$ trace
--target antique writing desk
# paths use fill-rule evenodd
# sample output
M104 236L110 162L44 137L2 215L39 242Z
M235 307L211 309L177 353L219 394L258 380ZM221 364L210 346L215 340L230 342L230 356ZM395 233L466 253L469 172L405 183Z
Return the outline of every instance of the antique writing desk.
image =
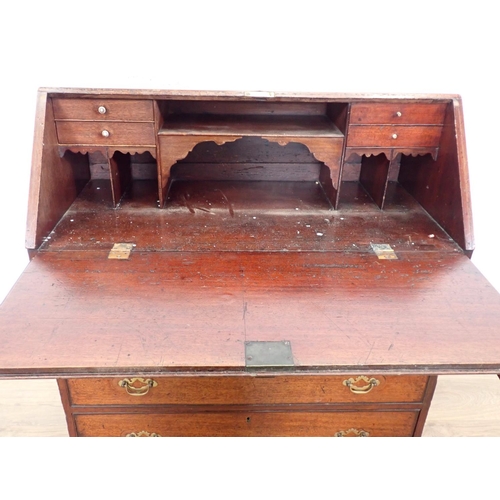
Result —
M461 99L456 96L371 96L367 95L45 89L39 91L26 244L32 260L0 308L0 377L57 377L71 436L232 435L420 436L439 373L500 373L500 296L470 262L473 240Z

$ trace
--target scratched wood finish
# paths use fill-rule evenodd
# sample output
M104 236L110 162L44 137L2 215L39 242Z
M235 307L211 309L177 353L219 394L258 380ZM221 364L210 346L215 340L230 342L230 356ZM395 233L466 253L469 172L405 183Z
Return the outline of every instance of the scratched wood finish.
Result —
M124 387L119 386L120 378L90 379L69 379L68 384L72 405L96 405L109 404L109 400L121 405L176 404L190 405L211 404L281 404L304 403L352 403L363 404L373 402L422 402L428 376L396 376L390 377L375 375L379 384L366 393L354 393L343 382L351 377L347 375L341 376L327 376L323 375L309 376L298 375L252 376L216 376L158 377L154 379L158 384L142 396L130 396ZM361 388L367 383L359 380L356 385Z
M119 211L109 210L109 182L93 181L81 194L43 246L42 250L109 250L116 241L124 241L136 244L135 250L176 251L260 251L371 252L370 242L391 244L396 252L440 251L445 252L456 252L460 249L439 226L435 224L414 200L394 182L389 184L384 211L380 211L358 183L347 183L343 186L340 210L333 211L320 186L312 182L174 182L164 211L157 211L156 184L145 181L135 182L122 200Z
M324 252L134 252L128 261L107 260L107 251L41 252L30 264L1 308L0 337L3 348L0 354L1 374L73 373L127 373L130 368L158 373L164 370L241 370L245 368L244 341L290 341L297 369L321 368L345 373L381 369L394 373L405 371L416 374L424 372L500 371L500 297L465 256L457 253L415 252L401 253L396 261L380 261L372 254Z
M149 414L146 420L142 415L121 414L117 415L76 415L76 424L79 436L125 436L130 433L139 433L143 431L164 436L317 436L324 437L333 436L337 433L355 428L367 432L371 436L412 436L418 411L382 412L260 412L250 410L238 412L166 414Z

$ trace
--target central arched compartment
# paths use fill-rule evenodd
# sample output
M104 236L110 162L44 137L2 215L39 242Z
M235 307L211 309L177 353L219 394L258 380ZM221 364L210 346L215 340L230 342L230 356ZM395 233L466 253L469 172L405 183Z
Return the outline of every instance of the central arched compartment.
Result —
M212 141L200 142L185 157L174 164L170 171L171 184L165 204L166 208L178 206L184 206L193 213L198 210L213 210L219 208L233 210L242 207L248 208L265 206L272 209L302 210L316 208L332 209L331 204L324 190L321 179L328 179L330 174L329 169L323 162L318 161L304 144L293 142L283 145L258 137L245 137L219 145Z
M164 101L161 105L162 124L158 132L158 176L160 205L164 206L170 188L174 179L171 170L177 162L182 161L200 144L213 143L196 149L195 156L204 150L208 155L204 162L223 166L215 174L234 180L234 175L242 179L241 174L246 170L237 168L243 163L248 163L247 180L263 166L258 164L273 165L273 170L266 166L258 175L265 173L262 179L269 181L268 172L283 170L283 178L294 179L296 175L293 169L304 169L296 160L308 150L307 163L322 163L327 169L316 169L316 180L321 183L331 203L335 208L339 184L340 168L344 139L345 120L339 118L346 105L330 105L326 103L244 102ZM287 149L288 145L303 145L297 152ZM218 150L215 145L221 147L231 143L237 143L228 149ZM236 169L235 175L229 171L232 166ZM297 172L299 179L304 174Z
M297 142L291 142L283 146L277 143L258 137L245 137L233 141L219 145L212 141L203 142L196 145L185 158L178 160L171 170L172 180L233 181L243 180L250 181L318 181L323 163L317 160L305 145Z

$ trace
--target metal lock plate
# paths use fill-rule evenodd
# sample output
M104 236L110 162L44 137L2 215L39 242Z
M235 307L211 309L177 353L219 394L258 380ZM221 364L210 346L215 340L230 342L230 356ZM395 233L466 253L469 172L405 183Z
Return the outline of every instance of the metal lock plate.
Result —
M285 369L295 367L294 363L290 341L250 341L245 343L245 360L246 368L253 369Z

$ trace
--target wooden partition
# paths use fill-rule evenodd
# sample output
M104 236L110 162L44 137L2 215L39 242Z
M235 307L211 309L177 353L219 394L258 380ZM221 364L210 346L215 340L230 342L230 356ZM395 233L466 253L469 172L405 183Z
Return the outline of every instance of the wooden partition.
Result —
M427 156L423 158L414 158L406 155L401 162L399 182L435 219L466 252L471 253L474 247L469 182L464 135L462 109L458 99L448 103L438 157L434 158Z

